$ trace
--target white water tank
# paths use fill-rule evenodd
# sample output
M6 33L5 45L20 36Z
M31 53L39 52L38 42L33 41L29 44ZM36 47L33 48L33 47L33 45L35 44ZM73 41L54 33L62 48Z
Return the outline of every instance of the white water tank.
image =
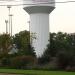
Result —
M35 34L36 39L33 39L32 44L33 48L34 47L37 57L41 56L47 47L48 42L49 38L49 14L54 10L55 6L55 0L23 0L23 3L27 4L23 6L23 8L30 16L30 32L31 34Z

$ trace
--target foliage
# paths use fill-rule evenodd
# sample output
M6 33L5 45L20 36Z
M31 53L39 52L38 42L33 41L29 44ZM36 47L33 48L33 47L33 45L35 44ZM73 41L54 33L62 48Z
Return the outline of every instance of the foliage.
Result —
M75 67L75 35L74 34L70 34L59 32L57 33L50 33L50 37L49 44L47 46L47 50L46 50L41 58L41 60L44 56L45 59L43 61L50 63L52 60L48 60L50 61L46 60L46 58L50 57L49 58L49 59L53 59L51 58L56 57L57 59L57 61L56 62L59 68L64 69L69 66L73 67L74 65Z
M37 61L37 59L35 54L34 49L31 45L30 42L30 33L27 31L22 31L20 32L13 37L13 40L12 37L11 38L9 34L1 34L0 37L0 66L7 66L17 68L23 68L21 69L31 68L32 65L33 67L33 69L50 69L48 70L55 69L63 69L67 71L75 71L75 34L69 34L60 32L56 33L50 33L49 44L48 43L47 48L41 58L40 56ZM12 54L9 55L8 52L10 51L12 44L12 43L16 44L16 45L18 49L18 53ZM31 35L32 39L36 39L36 37L32 35L32 37ZM35 67L34 65L35 63ZM32 44L32 41L31 42Z
M31 56L26 56L22 55L24 56L17 56L12 59L11 64L12 67L20 69L24 69L28 68L29 69L28 65L29 66L30 66L34 65L35 61L35 58Z
M23 31L17 34L15 34L15 35L12 39L12 36L11 38L9 34L1 34L0 37L0 66L5 66L12 67L13 64L14 67L18 67L18 68L22 66L22 68L24 64L24 66L31 63L32 62L34 62L33 57L35 57L34 49L35 48L31 47L30 42L30 35L28 31ZM18 53L10 54L9 53L11 49L13 44L17 44L16 45L18 49Z
M39 57L38 60L38 64L41 65L48 64L49 61L50 63L51 57L51 56L46 54L45 52L42 56L43 57ZM46 52L47 52L47 51L46 50Z
M9 34L1 34L0 37L0 57L7 56L9 51L10 51L10 47L12 44L12 40Z
M1 66L10 66L11 62L11 59L9 58L5 58L7 57L1 59Z
M16 44L18 49L19 49L18 54L21 55L30 55L35 56L34 48L30 45L30 35L28 31L23 31L19 32L19 34L15 34L15 35L13 39L14 43Z

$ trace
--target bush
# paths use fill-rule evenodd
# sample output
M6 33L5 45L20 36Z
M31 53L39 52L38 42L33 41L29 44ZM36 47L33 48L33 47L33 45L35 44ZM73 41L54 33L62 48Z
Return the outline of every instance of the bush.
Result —
M2 58L1 61L1 66L6 66L4 67L9 66L10 66L11 62L11 59L9 58Z
M74 65L71 69L71 71L74 71L75 73L75 67Z
M39 57L38 60L38 64L43 65L44 65L50 62L51 58L50 55L48 55L44 54L44 55L41 56L43 57Z
M68 66L64 69L67 71L71 71L71 66Z
M75 66L67 66L65 70L68 71L74 71L75 73Z
M11 64L11 66L15 68L20 68L18 69L22 68L20 69L26 69L31 68L32 64L33 66L35 62L35 58L31 56L17 56L13 58Z

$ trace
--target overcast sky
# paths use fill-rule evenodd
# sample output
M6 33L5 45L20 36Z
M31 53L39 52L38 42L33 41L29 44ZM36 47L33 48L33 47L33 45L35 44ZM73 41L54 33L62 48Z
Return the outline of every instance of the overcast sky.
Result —
M56 32L60 31L70 33L74 33L75 31L75 3L66 3L62 4L56 4L56 8L54 10L50 15L50 32ZM28 23L29 19L29 15L21 8L23 7L18 6L16 7L12 7L11 10L11 14L13 14L13 21L12 19L13 23L13 34L17 33L24 30L29 30L29 24ZM8 20L8 10L6 6L4 7L5 6L0 6L0 33L2 33L6 31L6 30L5 26L6 28L5 21L6 20ZM69 1L67 0L56 0L57 2L62 1L60 2L65 1Z

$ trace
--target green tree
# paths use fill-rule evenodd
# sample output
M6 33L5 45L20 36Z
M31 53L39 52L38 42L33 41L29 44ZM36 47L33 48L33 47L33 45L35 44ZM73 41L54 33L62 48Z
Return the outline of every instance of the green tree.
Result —
M10 48L12 45L12 39L9 34L1 34L0 37L0 62L1 64L0 65L3 66L8 65L10 62L10 58L9 60L10 56L9 54L8 54L11 48Z
M10 46L12 45L12 40L9 34L1 34L0 37L0 57L3 53L3 55L7 55L10 50Z
M75 56L75 35L68 34L66 33L59 32L57 33L50 33L50 38L48 46L47 44L47 49L44 53L42 59L44 57L45 58L44 61L48 62L48 60L45 60L48 58L49 59L53 59L51 58L56 57L57 61L56 64L57 62L59 67L60 65L60 68L64 68L70 65L71 66L75 66L74 61L75 63L75 58L74 60Z
M30 55L35 56L34 48L30 45L30 32L28 31L22 31L17 34L15 34L14 39L13 37L14 42L17 46L18 50L19 49L18 53L20 54L18 55Z

